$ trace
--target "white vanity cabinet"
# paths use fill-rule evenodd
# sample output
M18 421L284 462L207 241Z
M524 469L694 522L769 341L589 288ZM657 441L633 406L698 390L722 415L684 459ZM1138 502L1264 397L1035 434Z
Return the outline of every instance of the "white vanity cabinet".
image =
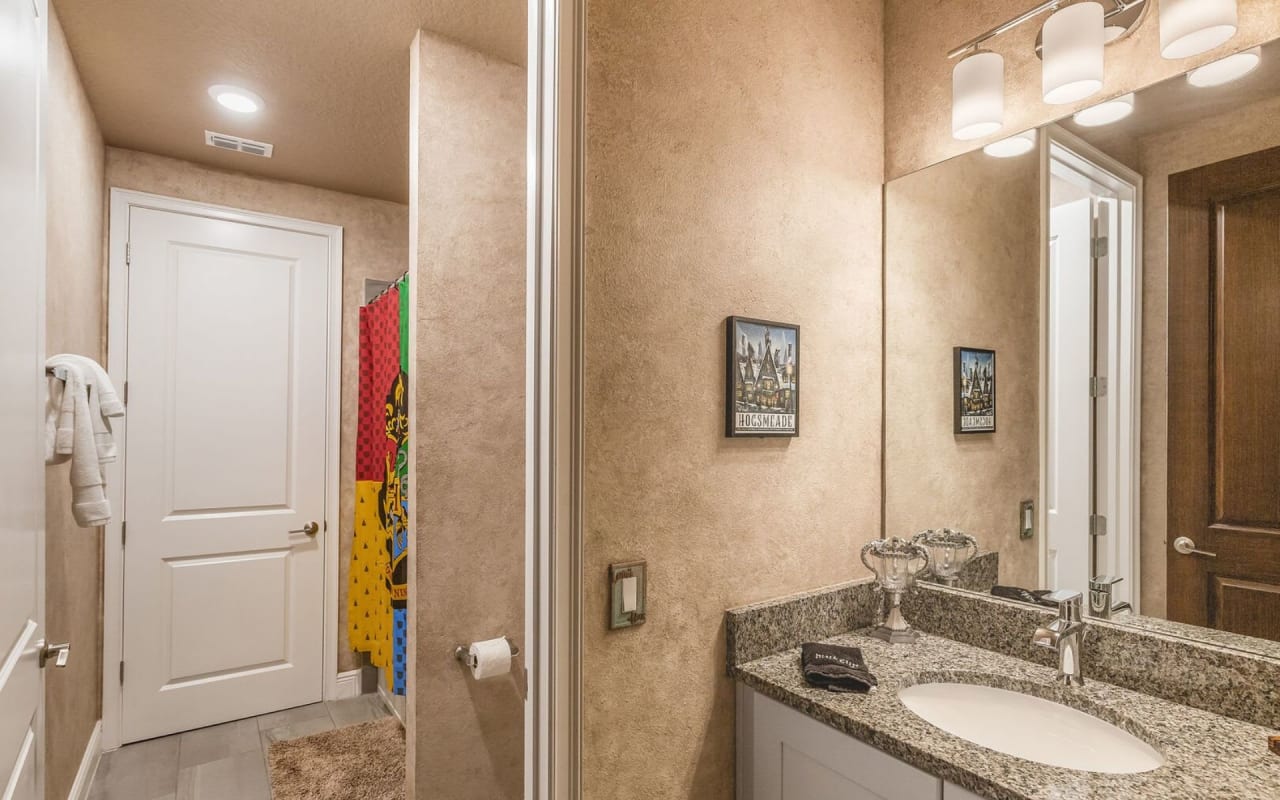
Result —
M737 690L737 800L981 800L980 796L941 780L738 683Z

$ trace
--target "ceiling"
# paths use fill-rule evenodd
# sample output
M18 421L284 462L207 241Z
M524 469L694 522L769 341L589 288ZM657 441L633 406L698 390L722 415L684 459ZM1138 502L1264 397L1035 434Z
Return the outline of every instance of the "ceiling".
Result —
M526 0L217 0L53 0L106 144L400 203L408 201L409 47L417 30L422 27L505 61L524 65L526 53ZM261 95L266 105L258 114L242 115L223 109L207 95L208 86L219 83L241 86ZM271 159L217 150L204 144L205 129L272 143L276 149Z
M1257 69L1240 79L1217 87L1194 87L1182 76L1172 78L1142 90L1135 95L1134 112L1121 121L1094 128L1081 127L1068 117L1060 122L1063 126L1105 152L1123 160L1131 160L1140 139L1150 135L1178 128L1197 121L1211 118L1258 101L1280 97L1280 40L1262 46L1261 59Z

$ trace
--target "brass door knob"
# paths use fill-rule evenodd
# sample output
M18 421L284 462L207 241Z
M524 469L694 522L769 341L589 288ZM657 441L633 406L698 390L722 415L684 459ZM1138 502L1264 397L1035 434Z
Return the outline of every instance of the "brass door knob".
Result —
M1173 546L1176 552L1185 555L1197 554L1207 557L1216 558L1218 554L1197 549L1194 541L1188 537L1183 536L1175 539Z
M289 533L305 533L307 536L314 537L319 533L319 527L318 523L314 521L310 521L301 528L299 529L290 530Z

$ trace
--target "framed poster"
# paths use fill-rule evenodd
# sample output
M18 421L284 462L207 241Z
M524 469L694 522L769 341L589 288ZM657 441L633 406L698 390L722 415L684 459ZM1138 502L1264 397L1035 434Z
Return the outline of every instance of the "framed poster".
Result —
M996 431L996 374L995 351L991 350L956 346L953 350L954 356L954 434L989 433Z
M799 326L737 316L726 318L726 437L798 437L800 367L799 362Z

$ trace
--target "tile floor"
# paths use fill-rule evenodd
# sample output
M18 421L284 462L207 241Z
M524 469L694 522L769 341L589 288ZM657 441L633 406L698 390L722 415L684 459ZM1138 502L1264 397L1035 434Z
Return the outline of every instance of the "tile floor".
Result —
M338 701L309 705L124 746L115 752L104 754L92 786L89 800L271 800L265 754L269 744L385 717L389 714L379 696L373 694Z

